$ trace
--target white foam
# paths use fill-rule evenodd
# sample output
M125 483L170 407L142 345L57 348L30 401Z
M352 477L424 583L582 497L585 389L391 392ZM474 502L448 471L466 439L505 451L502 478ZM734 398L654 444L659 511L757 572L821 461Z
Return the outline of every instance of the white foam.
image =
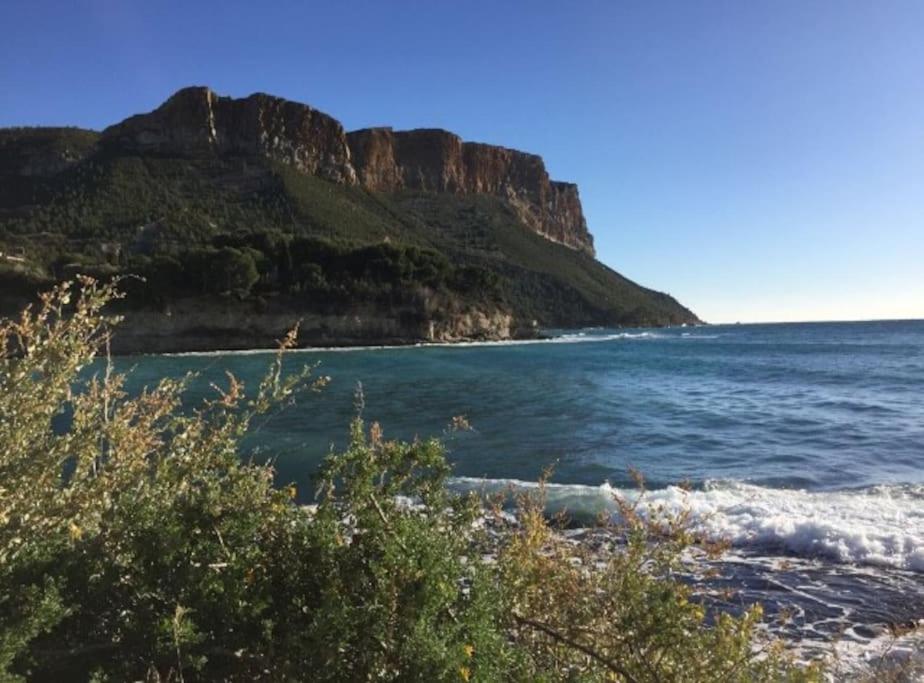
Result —
M829 662L830 673L829 680L854 680L858 681L895 680L910 681L921 680L924 675L924 621L920 621L905 635L896 636L886 632L869 642L857 642L846 639L835 642L833 655ZM901 672L902 675L891 678L886 677L891 672Z
M537 340L549 343L566 343L599 342L623 340L661 339L665 336L658 333L647 331L641 332L622 332L603 334L595 334L589 335L583 332L572 334L565 334L546 340Z
M860 490L821 492L767 488L743 482L709 482L700 490L686 491L678 487L668 487L646 493L648 502L674 512L690 509L696 530L713 537L728 539L734 545L764 552L796 555L871 566L891 567L924 573L924 486L881 486ZM607 484L599 486L560 485L550 484L547 489L549 507L554 510L566 509L573 514L588 517L604 512L615 513L614 492L631 501L638 497L638 491L613 489ZM458 487L495 491L510 487L517 489L536 487L534 483L511 480L484 480L461 478L454 481Z
M594 343L621 340L634 340L659 339L665 336L654 332L644 331L642 332L623 332L604 334L588 334L584 332L568 333L542 339L521 339L486 341L432 342L421 342L410 344L319 347L305 347L290 350L286 353L317 353L394 350L404 350L436 347L443 348L501 347L552 344ZM159 356L198 357L275 354L276 349L244 349L236 350L195 351L155 354Z
M684 332L679 336L683 339L692 340L708 340L717 339L723 335L717 334L707 334Z

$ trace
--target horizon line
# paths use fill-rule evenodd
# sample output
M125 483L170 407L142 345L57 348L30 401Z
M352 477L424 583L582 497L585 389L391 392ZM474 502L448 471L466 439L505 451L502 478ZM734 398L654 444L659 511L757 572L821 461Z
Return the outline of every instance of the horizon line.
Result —
M838 324L862 323L877 322L924 322L924 314L920 317L913 317L909 318L905 317L896 318L892 317L876 318L848 319L818 319L784 320L746 321L718 322L711 322L703 321L704 325L708 326L731 325L770 325L793 324L829 324L833 323Z

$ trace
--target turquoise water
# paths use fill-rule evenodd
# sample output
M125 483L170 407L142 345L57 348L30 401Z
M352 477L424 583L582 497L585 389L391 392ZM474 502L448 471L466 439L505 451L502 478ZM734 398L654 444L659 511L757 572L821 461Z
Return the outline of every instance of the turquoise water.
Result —
M795 638L824 641L843 630L845 639L867 643L881 636L884 623L924 619L924 321L722 326L652 330L586 330L551 333L554 338L539 342L295 352L287 360L291 367L318 362L317 373L331 376L331 385L320 394L303 396L296 405L257 424L243 456L274 459L280 483L296 482L304 502L311 498L313 472L330 448L343 447L357 383L362 382L365 418L381 422L388 437L440 436L453 416L465 415L475 430L453 437L448 446L459 489L529 487L548 465L555 466L550 506L568 509L578 522L612 506L613 490L630 495L629 466L645 474L653 501L676 509L689 508L702 531L732 540L735 553L721 565L719 587L735 586L742 601L763 600L770 614L784 608L794 613ZM119 358L120 367L134 366L132 388L191 371L199 373L188 399L200 401L228 369L254 388L272 357L263 352ZM673 485L686 479L694 485L689 494Z
M555 481L573 484L628 484L627 467L637 467L654 488L686 479L698 484L712 480L732 480L773 487L837 490L888 484L924 482L924 323L899 322L724 326L643 331L593 330L564 334L546 343L401 348L295 353L289 363L320 363L317 372L332 377L329 388L264 423L249 445L277 459L280 480L306 483L331 444L342 445L354 405L355 385L362 382L366 418L380 421L391 437L440 434L453 415L466 415L475 430L453 439L449 451L459 476L534 480L548 465L555 465ZM202 373L191 394L198 399L229 369L253 386L270 361L267 353L139 357L132 360L135 386L191 371Z

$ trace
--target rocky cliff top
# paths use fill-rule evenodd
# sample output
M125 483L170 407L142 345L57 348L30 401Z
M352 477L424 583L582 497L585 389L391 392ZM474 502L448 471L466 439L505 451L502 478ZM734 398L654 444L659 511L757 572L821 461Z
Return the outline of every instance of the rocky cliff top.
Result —
M551 181L541 156L499 146L463 141L459 136L441 129L422 129L395 131L390 128L371 128L350 132L347 137L359 182L367 189L384 192L393 192L406 189L433 192L451 192L461 194L485 193L500 197L508 202L523 223L543 236L571 247L593 254L593 240L586 225L576 185Z
M390 128L372 128L346 133L339 121L309 106L260 93L237 99L219 96L206 87L188 87L177 92L156 110L129 118L104 130L100 141L103 148L121 153L192 156L207 154L257 156L290 165L299 171L346 185L358 184L371 191L391 193L406 190L463 194L484 193L505 199L524 225L547 238L593 255L593 240L587 228L576 185L551 181L541 156L492 145L462 141L459 136L441 129L394 131Z
M131 152L186 156L207 153L261 156L288 164L302 172L323 177L344 184L354 184L356 180L343 127L333 118L306 105L259 93L240 99L219 96L206 87L189 87L179 91L153 112L133 116L105 130L102 136L103 146Z

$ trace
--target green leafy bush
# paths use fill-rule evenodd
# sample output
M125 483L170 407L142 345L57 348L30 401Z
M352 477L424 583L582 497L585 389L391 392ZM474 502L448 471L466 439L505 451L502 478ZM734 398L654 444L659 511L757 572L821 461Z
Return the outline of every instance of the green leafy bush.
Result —
M271 467L243 461L239 445L255 416L279 408L303 392L321 389L325 378L312 378L308 368L284 374L282 352L294 342L294 333L282 341L280 354L250 399L233 375L213 399L192 411L180 409L186 379L168 379L136 396L126 395L123 377L107 367L88 377L88 366L105 344L113 321L102 312L117 290L85 278L79 290L65 284L44 296L40 306L0 325L0 676L9 680L59 680L578 681L731 681L812 680L818 672L791 667L776 647L755 651L758 612L710 619L692 591L670 574L692 542L683 519L625 513L625 523L611 531L625 543L600 565L552 532L536 499L521 500L521 521L492 549L496 562L482 561L490 540L481 525L495 514L471 497L452 495L445 486L449 471L440 441L386 441L379 426L354 419L347 451L330 456L319 475L318 504L311 509L295 505L293 488L273 488Z

